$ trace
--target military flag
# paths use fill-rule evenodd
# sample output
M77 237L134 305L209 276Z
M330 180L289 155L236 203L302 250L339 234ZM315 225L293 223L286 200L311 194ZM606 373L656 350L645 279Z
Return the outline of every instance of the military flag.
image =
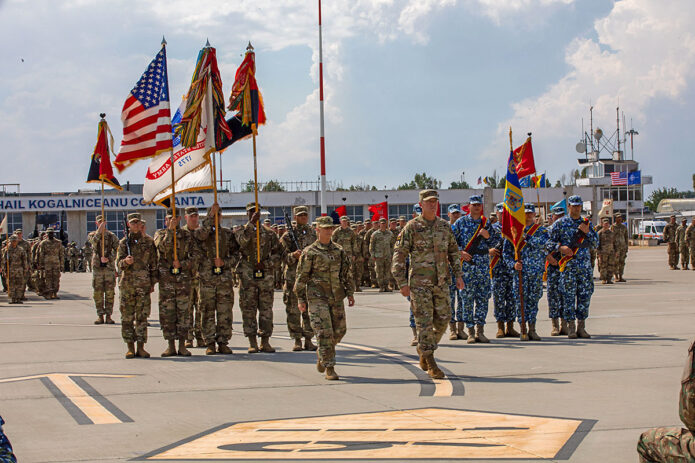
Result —
M345 205L344 205L336 208L335 211L339 218L343 216L347 216L347 209Z
M165 152L170 152L172 148L169 94L167 72L166 49L163 42L162 48L149 65L126 99L122 110L123 134L120 150L114 162L120 172L138 160L153 157Z
M532 177L532 183L534 188L545 188L546 182L546 177L544 172L543 174L539 175L541 176L536 175Z
M257 126L265 124L266 120L264 109L263 99L257 84L255 77L256 68L255 65L255 54L249 42L245 57L235 74L235 79L229 100L228 110L233 111L237 111L237 116L241 122L242 126L251 128L253 134L257 134Z
M91 161L86 183L105 183L119 190L123 190L118 181L114 176L109 153L113 145L113 138L107 123L103 116L98 125L98 132L97 141L91 157ZM108 131L109 139L107 139L107 133Z
M516 168L514 152L510 152L506 177L506 183L504 199L504 210L502 216L502 233L505 238L509 239L517 249L523 237L523 233L525 225L525 213L523 196L518 177L516 172Z
M384 218L388 218L388 202L382 202L377 204L369 205L368 209L372 214L371 220L374 221L378 220L383 217Z
M516 168L516 174L517 178L522 178L532 174L536 173L536 169L535 164L532 145L530 135L523 145L513 150L513 155Z

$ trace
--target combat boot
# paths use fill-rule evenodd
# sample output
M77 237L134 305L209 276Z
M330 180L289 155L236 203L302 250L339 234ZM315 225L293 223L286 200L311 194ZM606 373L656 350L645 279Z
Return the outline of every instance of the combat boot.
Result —
M110 315L106 315L105 322L107 324L115 324L115 322Z
M269 344L269 337L263 337L262 336L261 341L260 351L266 353L273 353L277 351Z
M441 379L445 377L445 375L442 371L437 365L435 360L433 352L429 353L426 359L428 366L427 372L430 377L434 379Z
M169 339L168 342L168 346L166 350L161 354L161 357L167 357L174 356L177 354L175 344L175 340L173 339Z
M312 343L311 337L305 337L304 350L309 351L315 351L317 350L317 346Z
M335 371L334 367L326 367L325 375L325 379L330 380L339 380L339 377Z
M495 337L498 338L504 338L505 336L505 323L502 321L498 321L497 323L498 329Z
M591 337L589 333L585 330L585 320L579 320L578 322L577 331L577 335L579 338L590 339Z
M428 366L427 362L426 357L422 352L419 347L416 348L419 358L419 365L422 370L426 372L428 370Z
M317 365L316 365L318 373L323 373L325 372L325 368L321 362L319 353L317 350Z
M191 356L191 352L187 350L186 345L186 344L190 342L191 341L180 339L179 340L178 355L181 356Z
M578 336L576 330L575 321L573 320L569 320L571 321L567 321L568 333L568 335L567 333L569 339L577 339Z
M418 344L418 340L417 331L416 327L411 327L413 335L413 339L411 341L411 346L417 346Z
M449 326L450 331L449 340L457 340L458 338L456 326L456 324L455 322L451 322L450 321Z
M191 340L186 339L185 342L184 346L187 348L193 348L193 341Z
M233 351L228 347L227 343L218 343L217 350L218 353L228 355L233 354Z
M552 325L551 336L558 336L560 335L560 331L559 322L558 318L553 318L551 321Z
M144 349L144 342L137 342L136 356L142 358L150 358L150 354Z
M482 343L488 343L490 342L488 338L484 335L484 325L476 325L475 329L475 333L476 341Z
M253 353L258 353L259 351L256 336L250 336L248 337L249 341L249 347L247 352L250 354Z
M620 274L616 280L618 282L626 282L625 278L624 280L622 273L621 276ZM695 269L695 268L693 269L694 271Z
M506 333L505 337L519 337L521 333L516 332L514 329L514 323L515 322L511 321L506 323Z
M469 339L467 333L466 335L465 323L461 321L457 322L457 333L458 339L465 340Z
M215 342L212 342L207 345L207 346L205 354L208 355L214 355L216 352L216 347Z
M537 334L536 329L536 323L530 323L529 321L528 326L528 335L531 341L541 341L541 337Z
M129 342L127 343L127 347L128 349L126 355L125 353L125 358L127 359L131 359L135 357L135 347L133 342Z
M196 345L198 348L207 346L207 344L203 338L204 337L197 337L196 340Z
M104 315L98 315L98 317L94 322L95 326L96 325L104 324L105 323L104 319Z
M301 338L298 338L294 339L294 347L293 345L292 351L299 352L297 351L302 351L303 349Z
M467 328L468 334L467 343L470 344L476 343L476 337L475 330L473 327L469 327Z

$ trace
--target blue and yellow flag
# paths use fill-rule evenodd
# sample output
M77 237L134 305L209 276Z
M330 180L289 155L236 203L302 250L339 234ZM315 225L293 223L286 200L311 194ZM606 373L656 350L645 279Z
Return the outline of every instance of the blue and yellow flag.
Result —
M506 178L506 183L504 199L504 210L502 220L502 234L513 243L517 250L522 239L526 220L522 190L519 183L519 179L516 172L516 164L514 158L513 152L511 152L509 157Z

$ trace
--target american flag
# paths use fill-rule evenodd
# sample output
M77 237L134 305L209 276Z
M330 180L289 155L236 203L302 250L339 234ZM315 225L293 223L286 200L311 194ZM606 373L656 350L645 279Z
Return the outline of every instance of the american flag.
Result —
M612 172L614 173L610 173L611 181L611 185L614 186L627 186L628 184L628 173L626 172Z
M166 49L164 45L130 93L124 104L121 117L123 124L123 137L120 150L114 162L120 172L127 167L139 159L152 157L172 149L172 132L167 72Z

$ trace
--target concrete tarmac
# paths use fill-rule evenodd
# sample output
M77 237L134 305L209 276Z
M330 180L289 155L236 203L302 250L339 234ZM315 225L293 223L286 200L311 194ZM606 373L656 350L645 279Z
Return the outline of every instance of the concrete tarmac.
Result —
M356 307L347 308L348 333L337 350L338 381L328 382L316 370L314 352L291 352L281 292L275 292L275 354L247 354L236 297L231 356L205 356L203 348L192 348L193 357L160 358L166 346L159 328L155 289L147 349L153 358L125 360L116 302L115 325L92 325L96 316L91 299L91 274L63 274L59 301L47 301L30 292L24 305L8 305L6 295L0 296L0 414L20 462L224 461L409 460L637 462L636 444L641 432L654 426L679 426L678 403L680 377L695 324L695 271L669 271L665 246L630 249L625 283L596 286L587 327L592 340L551 337L546 298L541 299L538 327L542 342L522 342L517 339L494 339L495 327L491 300L486 332L492 343L471 345L444 337L435 356L449 377L433 382L419 369L408 321L408 302L397 293L379 293L372 289L356 294Z

